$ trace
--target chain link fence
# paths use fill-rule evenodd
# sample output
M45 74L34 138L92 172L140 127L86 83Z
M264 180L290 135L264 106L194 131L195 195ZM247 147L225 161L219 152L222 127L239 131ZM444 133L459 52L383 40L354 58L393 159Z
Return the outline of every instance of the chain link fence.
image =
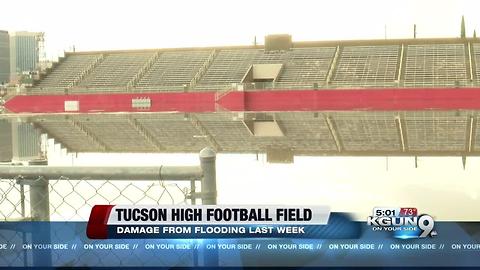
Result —
M200 190L200 183L196 181L191 182L185 181L126 181L82 179L78 180L72 180L67 177L63 177L48 181L50 221L87 221L92 207L97 204L161 205L171 204L191 204L192 190ZM174 266L194 266L195 256L194 251L176 252L177 256L147 261L143 259L144 255L140 252L131 251L127 254L119 255L118 250L108 250L94 251L83 250L76 256L65 256L65 250L52 250L49 256L56 265L67 266L79 266L85 261L98 266L111 266L113 261L122 266L146 266L151 265ZM10 221L33 220L30 214L35 203L30 200L31 185L22 184L23 178L15 179L0 179L0 216L3 221ZM25 249L18 250L25 243L32 243L33 231L12 229L0 231L0 243L16 244L17 249L4 251L11 254L5 254L3 250L0 259L0 266L35 266L33 250ZM80 250L86 242L79 238L75 240L76 235L85 235L84 227L74 229L70 226L56 227L51 232L51 243L63 243L67 240L77 241ZM65 239L65 235L70 235L72 239Z
M141 205L166 205L191 204L192 191L201 189L199 181L190 182L180 181L126 181L104 180L93 180L86 178L78 180L72 180L67 177L62 177L58 179L49 180L49 199L50 221L87 221L92 207L98 204L118 204ZM7 221L32 220L30 215L31 209L30 192L30 185L22 184L22 178L15 179L0 179L0 221Z
M24 220L37 221L87 221L92 207L99 204L155 205L194 204L199 200L204 204L216 204L215 152L208 148L200 152L200 166L121 167L61 167L39 166L0 166L0 221L20 221ZM0 235L0 243L7 243L17 245L17 249L11 249L0 255L0 266L37 266L36 260L40 259L44 261L46 257L57 266L88 266L81 263L87 261L90 265L103 266L111 266L113 261L118 266L195 266L198 259L195 250L176 251L177 256L159 257L154 252L151 259L145 259L145 253L138 250L130 250L120 253L116 250L103 250L92 252L82 248L84 244L96 242L85 238L84 225L75 226L71 224L47 231L50 243L78 243L79 247L76 256L66 256L62 250L51 250L42 258L38 258L38 252L27 248L18 248L26 243L35 243L39 233L32 227L22 228L3 226ZM131 240L117 240L123 244ZM167 242L172 240L151 240Z
M26 216L25 211L25 200L24 196L25 192L24 187L25 186L16 184L15 179L0 179L0 220L3 221L14 220L18 220L25 219Z

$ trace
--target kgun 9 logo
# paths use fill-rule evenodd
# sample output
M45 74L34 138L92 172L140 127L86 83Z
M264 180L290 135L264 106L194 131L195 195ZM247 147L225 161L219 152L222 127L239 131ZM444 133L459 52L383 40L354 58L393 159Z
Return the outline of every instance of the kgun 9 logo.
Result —
M384 231L392 231L397 232L401 231L400 235L404 235L402 234L405 233L405 237L399 237L402 238L424 238L428 236L435 236L438 234L434 230L434 219L429 215L424 214L419 216L369 216L366 223L370 226L374 226L373 230Z

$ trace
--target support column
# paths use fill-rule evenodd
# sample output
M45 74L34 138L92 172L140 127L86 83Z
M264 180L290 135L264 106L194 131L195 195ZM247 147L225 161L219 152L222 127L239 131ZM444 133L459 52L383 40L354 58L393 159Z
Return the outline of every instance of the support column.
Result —
M32 181L30 185L30 197L31 217L33 221L50 221L49 200L49 193L48 180L42 177L41 177L36 180Z
M49 181L42 176L37 179L29 182L30 190L30 200L31 214L32 220L37 221L50 221L49 200ZM42 165L47 165L48 160L40 160L36 161L29 161L29 166Z
M30 204L32 221L50 221L49 200L49 180L42 176L40 176L35 180L29 180L30 192ZM50 223L46 224L42 224L37 227L34 226L32 234L32 242L35 244L51 244L51 238ZM52 259L51 250L33 250L33 262L32 266L52 266ZM48 160L33 160L29 162L29 166L44 165L48 164Z
M207 147L202 149L199 155L200 157L200 165L203 172L202 184L201 186L202 190L201 195L203 205L215 205L217 202L216 175L216 153L211 147ZM204 252L203 257L203 266L209 267L213 267L218 266L219 262L217 250L209 250ZM213 239L205 240L210 244L217 245L217 240Z
M202 204L207 205L215 205L217 202L216 176L216 154L214 150L209 147L205 147L207 148L202 149L200 153L200 165L203 172L202 187Z

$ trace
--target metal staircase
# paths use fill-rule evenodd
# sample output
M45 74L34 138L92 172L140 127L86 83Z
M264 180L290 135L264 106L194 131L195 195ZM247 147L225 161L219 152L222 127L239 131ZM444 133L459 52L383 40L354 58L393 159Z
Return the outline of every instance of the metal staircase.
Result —
M157 51L145 64L132 79L128 82L126 86L127 90L131 90L135 87L138 82L153 65L158 59L160 57L161 53L160 51Z
M74 79L68 87L68 89L70 89L78 85L80 82L82 80L93 71L93 69L99 65L103 60L105 58L105 54L101 54L94 62L82 71L78 77Z
M213 62L216 57L218 53L219 52L215 49L214 49L205 62L192 79L189 84L188 90L189 89L193 89L196 85L201 79Z

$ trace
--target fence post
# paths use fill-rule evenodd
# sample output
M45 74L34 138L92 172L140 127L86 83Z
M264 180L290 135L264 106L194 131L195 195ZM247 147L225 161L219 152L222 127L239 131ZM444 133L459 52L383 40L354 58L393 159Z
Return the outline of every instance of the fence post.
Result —
M215 205L217 202L216 175L216 154L214 150L210 147L206 147L200 151L200 166L203 173L203 177L201 183L202 205ZM212 267L219 265L219 255L217 250L208 250L208 252L204 251L203 258L203 266ZM212 239L205 241L210 244L217 245L217 240Z
M30 199L31 217L33 221L50 221L49 185L49 179L40 175L36 180L30 182ZM50 224L45 224L37 227L38 229L32 232L32 243L40 243L51 244L51 239ZM51 250L33 250L33 258L32 266L52 266L52 259ZM39 165L48 165L48 160L31 160L28 164L32 166Z
M206 147L200 151L200 165L203 172L203 178L201 183L202 189L202 204L207 205L215 205L217 202L216 176L216 154L214 150L210 147Z
M37 180L33 181L30 185L30 196L31 216L32 220L37 221L50 221L49 200L49 180L44 177L40 176ZM44 160L37 161L29 161L29 165L47 165L48 161Z
M33 181L30 185L30 197L31 217L33 221L50 221L49 200L49 193L48 180L43 177L39 177L38 179Z

